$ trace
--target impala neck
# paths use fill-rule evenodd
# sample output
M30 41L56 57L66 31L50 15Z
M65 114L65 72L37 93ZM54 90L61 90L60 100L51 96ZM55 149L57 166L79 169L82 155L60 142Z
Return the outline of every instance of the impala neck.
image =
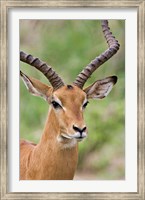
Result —
M45 125L41 140L42 143L49 142L49 144L52 140L53 142L55 141L56 143L57 136L60 132L59 124L56 116L52 108L50 108L47 119Z
M36 173L35 178L33 175L33 179L42 179L61 180L66 180L73 179L77 164L78 158L78 146L77 144L70 148L63 148L63 143L60 143L57 138L60 133L60 129L58 121L53 109L50 109L46 123L43 134L40 141L36 147L33 153L33 155L35 159L37 168L39 169L39 177ZM37 162L36 160L37 157ZM34 167L34 162L33 165Z

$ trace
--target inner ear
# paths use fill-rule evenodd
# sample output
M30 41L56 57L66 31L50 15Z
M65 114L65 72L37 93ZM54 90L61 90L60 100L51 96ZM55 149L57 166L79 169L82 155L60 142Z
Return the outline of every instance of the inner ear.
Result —
M87 98L97 99L101 99L105 97L109 94L113 87L116 83L117 81L117 77L115 76L110 76L112 77L108 77L101 80L99 80L95 82L91 85L88 87L84 89L84 91L87 95Z
M28 90L32 95L41 97L49 102L49 98L50 99L52 95L53 89L52 87L48 86L45 84L34 78L30 77L29 77L22 72L20 72L20 75L25 85Z

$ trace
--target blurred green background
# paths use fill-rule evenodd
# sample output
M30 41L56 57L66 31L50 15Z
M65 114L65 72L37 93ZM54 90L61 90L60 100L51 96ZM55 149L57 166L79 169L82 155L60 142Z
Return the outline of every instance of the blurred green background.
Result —
M85 119L89 132L87 139L79 144L79 161L75 179L106 180L118 180L125 179L125 21L121 20L109 20L109 25L113 33L119 41L121 46L119 52L97 70L88 81L85 86L87 86L97 80L112 75L117 75L119 79L109 96L102 100L91 100L85 112ZM20 20L20 49L27 53L39 58L54 68L59 75L63 78L66 83L71 83L76 77L79 72L93 59L108 48L102 32L101 25L99 20ZM38 142L44 126L48 111L49 106L43 99L30 95L21 80L20 82L20 137L31 141ZM38 79L45 83L49 83L41 73L29 66L21 62L20 67L23 72Z

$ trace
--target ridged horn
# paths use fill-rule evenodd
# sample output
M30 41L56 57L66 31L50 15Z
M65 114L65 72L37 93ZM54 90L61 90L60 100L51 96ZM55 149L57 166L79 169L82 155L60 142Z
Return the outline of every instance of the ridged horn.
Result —
M108 26L108 20L103 20L101 21L102 25L102 29L106 40L108 44L109 48L100 55L93 60L82 70L73 83L75 85L79 87L79 88L83 88L84 85L87 80L96 69L108 60L115 54L116 54L119 49L120 46L118 42L115 38L110 31L110 28Z
M24 53L23 51L20 51L20 59L21 61L26 63L34 67L43 73L49 81L55 90L63 86L64 84L64 83L60 77L58 75L52 68L52 67L47 65L46 63L42 61L38 58L36 58L29 54Z

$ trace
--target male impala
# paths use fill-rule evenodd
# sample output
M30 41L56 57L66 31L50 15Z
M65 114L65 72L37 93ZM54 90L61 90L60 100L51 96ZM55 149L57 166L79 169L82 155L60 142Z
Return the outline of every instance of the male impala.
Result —
M78 155L78 142L82 141L87 135L87 128L83 118L83 112L88 103L88 99L101 99L107 96L111 90L113 86L117 81L117 76L111 76L95 82L87 88L83 89L84 84L94 71L101 65L113 56L118 51L119 47L118 42L109 30L108 24L108 20L102 20L102 28L109 47L106 51L89 63L77 77L75 81L70 85L66 85L63 81L53 70L50 66L36 58L23 52L20 52L20 60L27 63L41 71L48 79L52 86L48 86L33 78L25 75L24 73L20 72L21 77L30 93L36 96L39 96L45 99L50 105L48 116L43 132L42 136L38 144L22 140L20 144L20 179L42 180L66 180L73 179L77 165Z

